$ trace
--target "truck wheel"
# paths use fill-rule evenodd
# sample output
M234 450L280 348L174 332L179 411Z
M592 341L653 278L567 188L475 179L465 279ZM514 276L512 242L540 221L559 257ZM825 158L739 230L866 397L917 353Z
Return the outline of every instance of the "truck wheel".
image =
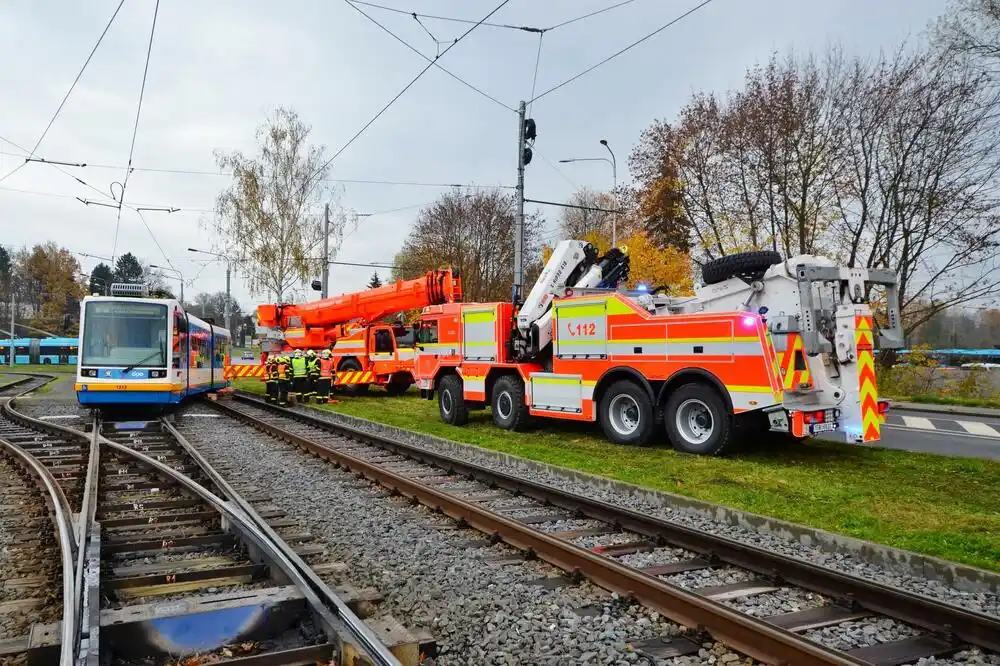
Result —
M525 393L523 381L518 376L506 375L497 379L492 391L491 407L493 422L499 427L507 430L518 431L525 430L530 424L531 418L528 407L525 403Z
M716 456L724 453L733 443L733 429L732 420L722 399L714 388L700 383L690 383L682 386L671 393L666 403L665 416L665 425L668 436L675 449L681 452Z
M705 263L702 269L702 278L705 285L710 285L722 282L733 277L739 277L748 282L761 278L768 268L783 261L781 254L771 250L762 250L738 253L721 257Z
M601 397L599 405L599 420L606 435L613 443L628 445L643 445L649 440L654 428L655 415L652 402L648 394L641 386L630 380L619 380L612 384Z
M442 421L450 425L462 426L468 423L469 413L464 397L462 380L456 375L446 375L439 380L437 389L440 415Z
M347 396L359 396L368 392L369 384L344 384L339 387ZM347 358L339 365L338 372L352 372L361 371L362 367L359 361L354 358Z

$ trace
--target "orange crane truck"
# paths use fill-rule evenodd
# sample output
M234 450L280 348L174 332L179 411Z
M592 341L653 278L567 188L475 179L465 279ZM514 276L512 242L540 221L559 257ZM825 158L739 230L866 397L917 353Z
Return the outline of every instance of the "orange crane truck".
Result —
M600 259L589 242L562 240L520 308L511 303L442 304L425 307L418 325L416 377L423 398L437 397L441 420L458 426L467 422L469 409L490 407L495 425L521 431L536 417L598 422L611 442L638 445L665 438L679 451L717 456L733 448L741 437L761 437L773 431L798 439L823 433L853 443L877 442L889 402L878 399L874 370L875 331L869 297L876 285L886 297L888 326L881 330L878 342L883 349L902 347L896 276L890 271L840 267L825 258L805 255L783 260L777 252L761 251L730 255L706 264L694 297L673 297L657 288L625 291L615 289L628 273L628 256L616 248Z
M257 337L261 340L262 365L268 354L297 350L331 350L337 369L333 385L348 394L356 395L367 391L371 384L382 385L391 395L405 392L414 382L413 374L415 357L412 341L414 330L410 327L377 323L391 315L432 305L461 301L461 278L448 268L428 272L419 278L399 281L380 287L301 304L264 304L257 307ZM253 376L264 376L261 365L256 372Z

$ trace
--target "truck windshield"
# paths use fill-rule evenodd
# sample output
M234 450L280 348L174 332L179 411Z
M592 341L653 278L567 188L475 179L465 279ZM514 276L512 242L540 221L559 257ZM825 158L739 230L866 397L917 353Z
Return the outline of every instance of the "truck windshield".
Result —
M166 354L168 347L167 306L153 303L96 301L86 305L83 333L82 365L104 366L165 367L167 360Z

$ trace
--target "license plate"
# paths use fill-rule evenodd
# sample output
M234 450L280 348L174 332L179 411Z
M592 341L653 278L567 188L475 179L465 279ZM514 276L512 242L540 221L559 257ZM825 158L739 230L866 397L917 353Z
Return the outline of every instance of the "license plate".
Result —
M814 424L810 426L810 432L815 433L823 432L832 431L836 430L838 424L834 423L823 423L819 424Z

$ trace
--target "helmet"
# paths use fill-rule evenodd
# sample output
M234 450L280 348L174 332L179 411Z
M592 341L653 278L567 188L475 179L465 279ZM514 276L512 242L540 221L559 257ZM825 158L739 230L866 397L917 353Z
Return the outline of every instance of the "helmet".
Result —
M310 357L315 357L315 352L313 349L309 349L306 353L306 356L312 358Z
M322 358L327 359L331 358L331 351L328 349L322 351Z
M298 349L294 351L294 357L297 358L303 358L303 351Z

